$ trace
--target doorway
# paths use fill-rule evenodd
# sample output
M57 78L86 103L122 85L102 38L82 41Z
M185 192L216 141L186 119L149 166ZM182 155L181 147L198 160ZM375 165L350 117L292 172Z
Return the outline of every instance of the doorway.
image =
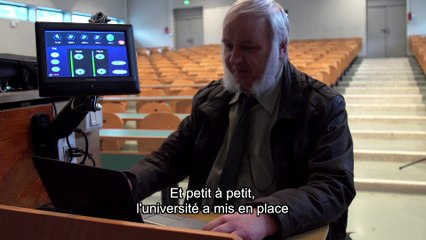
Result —
M406 57L406 8L405 1L394 1L390 2L382 1L368 1L367 14L367 56L371 58L402 57Z
M176 9L174 10L175 26L175 45L176 49L183 48L187 48L195 46L204 45L203 16L203 12L201 7L196 7L198 8L194 8Z

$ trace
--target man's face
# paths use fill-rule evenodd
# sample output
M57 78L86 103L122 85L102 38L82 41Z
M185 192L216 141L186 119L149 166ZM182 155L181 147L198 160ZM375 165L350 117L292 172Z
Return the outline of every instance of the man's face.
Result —
M261 80L266 68L268 62L268 58L271 52L272 45L271 32L270 26L265 18L256 19L252 17L244 16L235 19L226 26L223 30L223 42L224 46L223 55L225 65L236 82L243 90L251 90L253 83Z

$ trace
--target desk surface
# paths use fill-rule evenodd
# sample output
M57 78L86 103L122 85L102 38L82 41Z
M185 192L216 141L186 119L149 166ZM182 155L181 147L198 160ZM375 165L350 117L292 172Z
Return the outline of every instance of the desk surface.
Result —
M32 209L0 205L0 235L0 239L16 240L21 239L44 240L55 240L53 239L72 240L76 239L83 240L91 240L95 239L112 240L118 239L125 240L141 239L160 240L168 239L179 240L242 240L235 235L216 232L157 226L146 224L82 216L70 214L43 211ZM295 240L324 240L328 232L328 225L306 233L297 235L288 239Z
M171 130L152 130L132 129L100 129L99 135L100 134L100 139L120 139L133 140L146 139L148 138L153 139L157 138L158 139L164 139L168 137L173 131Z
M183 100L188 100L192 101L193 97L194 96L114 96L107 96L103 97L103 102L111 102L130 101L164 101Z
M0 205L0 239L15 240L27 239L38 240L54 240L58 239L65 240L92 240L96 239L109 240L131 240L138 239L161 240L167 239L180 240L241 240L237 236L230 234L197 230L185 229L181 228L156 226L147 224L98 218L53 212L43 211L32 209Z
M125 120L140 120L145 118L148 114L146 113L114 113L117 115L122 119ZM181 119L183 119L189 115L190 114L175 114Z
M190 87L195 88L199 88L207 86L207 84L165 84L151 85L147 85L141 84L140 87L143 88L183 88L181 87L186 88ZM143 83L143 80L140 82Z
M293 236L289 238L286 239L288 240L321 240L326 239L326 237L328 233L329 227L327 226L323 226L325 227L318 228L311 231ZM196 214L194 215L183 215L186 216L191 217L197 219L206 221L210 221L220 216L221 215L211 214L207 214L209 215L203 214Z

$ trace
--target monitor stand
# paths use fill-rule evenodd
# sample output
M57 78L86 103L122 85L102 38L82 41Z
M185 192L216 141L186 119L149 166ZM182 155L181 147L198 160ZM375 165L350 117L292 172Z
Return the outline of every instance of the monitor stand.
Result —
M86 116L89 111L97 111L101 109L100 99L96 96L80 96L76 97L72 97L68 103L56 117L51 121L49 116L46 114L40 113L33 116L31 121L32 139L33 149L34 155L55 159L58 159L58 152L57 145L59 139L67 137L73 132Z

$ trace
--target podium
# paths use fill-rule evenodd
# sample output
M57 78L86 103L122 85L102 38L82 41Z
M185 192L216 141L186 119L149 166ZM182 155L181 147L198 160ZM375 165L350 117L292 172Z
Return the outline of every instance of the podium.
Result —
M82 240L138 240L142 239L153 240L163 240L167 239L180 240L241 240L237 236L230 234L197 230L158 226L147 224L98 218L69 214L45 211L4 205L0 205L0 239L17 240L29 239L34 240L55 240L59 239L66 240L73 240L77 239Z
M36 240L54 240L58 239L67 240L114 240L118 239L123 240L134 240L138 239L161 240L167 239L180 240L242 240L237 236L231 234L198 230L159 226L148 224L98 218L62 213L45 211L33 209L4 205L0 205L0 239L17 240L27 239ZM292 240L320 240L325 239L328 232L328 226L289 238Z

